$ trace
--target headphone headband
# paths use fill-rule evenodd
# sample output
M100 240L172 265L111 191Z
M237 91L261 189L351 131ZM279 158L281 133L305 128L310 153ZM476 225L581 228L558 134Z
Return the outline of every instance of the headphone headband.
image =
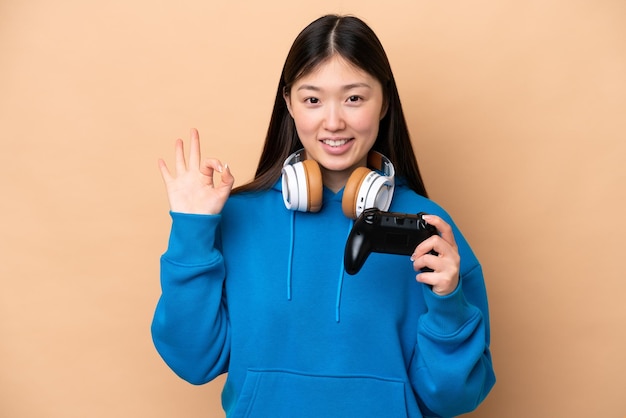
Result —
M306 158L306 152L304 148L303 148L296 151L290 155L286 158L283 164L283 168L285 166L292 165L299 162L304 161Z
M371 151L368 155L368 166L377 170L381 172L386 177L395 177L395 169L388 157L377 151Z

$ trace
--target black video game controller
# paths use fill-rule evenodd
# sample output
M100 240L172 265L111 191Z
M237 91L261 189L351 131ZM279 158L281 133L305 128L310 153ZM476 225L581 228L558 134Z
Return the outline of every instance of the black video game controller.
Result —
M372 252L405 255L411 255L418 244L433 235L439 234L437 229L424 221L422 217L425 213L411 214L385 212L375 208L371 208L363 211L361 215L357 218L347 240L344 256L344 264L346 272L351 275L358 273L368 257Z

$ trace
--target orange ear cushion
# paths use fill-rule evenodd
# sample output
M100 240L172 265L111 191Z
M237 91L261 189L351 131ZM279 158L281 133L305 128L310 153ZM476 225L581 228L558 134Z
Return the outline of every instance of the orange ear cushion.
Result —
M312 212L317 212L321 209L323 198L323 184L321 171L319 166L315 160L304 160L302 163L306 175L307 197L307 211Z
M349 178L344 189L344 192L342 200L342 209L345 216L352 219L356 219L356 209L358 194L358 192L364 180L371 171L371 170L366 167L358 167L353 172Z

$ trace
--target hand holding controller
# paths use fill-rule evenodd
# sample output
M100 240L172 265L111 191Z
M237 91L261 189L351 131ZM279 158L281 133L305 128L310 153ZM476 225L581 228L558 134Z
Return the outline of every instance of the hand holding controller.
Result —
M344 264L347 273L353 275L360 270L371 252L406 255L411 255L417 245L429 237L439 233L436 228L426 223L422 217L423 213L413 214L407 214L381 211L375 208L365 210L357 219L350 233L346 244L344 256Z

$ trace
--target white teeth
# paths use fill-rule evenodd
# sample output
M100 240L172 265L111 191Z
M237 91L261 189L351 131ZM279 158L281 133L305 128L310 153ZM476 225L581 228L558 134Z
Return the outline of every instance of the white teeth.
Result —
M330 146L335 147L341 146L347 143L348 141L348 139L333 140L331 139L326 139L322 141L324 142L323 143Z

